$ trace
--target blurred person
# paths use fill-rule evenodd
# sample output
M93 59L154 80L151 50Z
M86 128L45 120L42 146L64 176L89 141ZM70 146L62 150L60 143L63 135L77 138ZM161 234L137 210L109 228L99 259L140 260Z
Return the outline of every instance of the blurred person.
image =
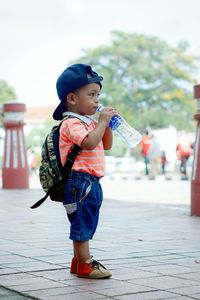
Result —
M37 160L37 156L36 152L32 149L28 149L28 161L30 176L32 177L33 175L37 175L37 167L38 165L37 162L38 164Z
M164 176L166 173L166 169L167 159L165 150L162 150L161 153L161 171Z
M34 150L32 152L32 158L30 166L31 174L31 176L36 175L37 175L37 156Z
M170 180L172 179L170 175L169 177L169 174L167 174L166 166L168 162L167 159L166 152L167 151L163 150L162 149L160 158L161 168L161 173L165 176L165 180Z
M157 138L152 134L151 133L150 144L147 156L149 161L150 166L149 179L152 180L156 179L156 177L158 173L158 162L160 159L161 152L160 148L160 144Z
M142 138L140 145L141 150L141 154L143 157L144 162L145 166L145 175L148 176L149 174L149 170L148 166L149 164L148 153L150 145L151 137L148 129L147 131L146 129L145 133Z
M186 137L182 137L179 141L176 147L176 151L178 160L180 160L180 164L179 171L181 175L181 180L188 180L189 178L187 172L187 163L189 158L192 153L193 146L190 141Z

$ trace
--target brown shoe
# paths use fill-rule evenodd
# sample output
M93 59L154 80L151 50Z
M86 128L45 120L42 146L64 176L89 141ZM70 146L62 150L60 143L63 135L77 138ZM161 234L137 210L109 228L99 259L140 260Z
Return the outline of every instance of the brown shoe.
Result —
M77 276L80 277L88 278L93 279L99 279L108 278L112 276L112 274L101 264L97 261L92 259L87 259L89 260L84 263L78 263L77 270Z

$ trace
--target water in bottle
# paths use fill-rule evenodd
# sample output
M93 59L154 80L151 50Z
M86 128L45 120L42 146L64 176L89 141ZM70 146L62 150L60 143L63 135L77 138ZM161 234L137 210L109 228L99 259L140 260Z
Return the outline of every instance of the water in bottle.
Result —
M117 133L121 138L129 147L133 147L137 146L140 142L142 137L140 133L135 129L128 124L124 118L118 115L114 115L110 120L109 125L109 127ZM98 112L102 111L104 107L103 105L99 105L97 109Z

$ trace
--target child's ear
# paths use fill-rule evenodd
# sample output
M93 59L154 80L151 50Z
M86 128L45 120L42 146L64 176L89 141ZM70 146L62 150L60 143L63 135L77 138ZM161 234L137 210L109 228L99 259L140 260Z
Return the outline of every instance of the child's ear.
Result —
M76 100L76 95L73 93L71 93L67 95L67 98L66 103L73 105L75 104Z

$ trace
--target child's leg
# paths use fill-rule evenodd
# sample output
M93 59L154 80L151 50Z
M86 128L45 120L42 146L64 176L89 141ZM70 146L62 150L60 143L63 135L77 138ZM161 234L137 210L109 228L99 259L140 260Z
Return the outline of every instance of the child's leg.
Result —
M91 258L89 248L89 241L73 241L74 256L71 263L70 272L74 274L77 274L77 271L78 263L84 263L90 259Z
M68 179L65 186L65 194L64 205L66 209L69 220L71 224L70 231L70 239L73 240L74 256L71 263L70 272L77 275L78 277L93 278L97 279L100 278L109 278L112 274L101 264L92 258L89 249L89 240L92 239L97 227L99 215L99 211L103 198L101 187L99 183L99 179L89 174L81 172L73 172L71 175L71 180ZM83 241L78 240L83 238Z
M74 256L75 256L78 262L86 262L90 257L89 245L89 241L73 241L74 252Z
M79 277L91 278L95 279L102 278L108 278L112 276L110 272L101 264L90 256L89 245L89 241L73 241L74 251L75 256L72 261L71 269L71 273L75 274ZM76 271L75 269L76 266Z

